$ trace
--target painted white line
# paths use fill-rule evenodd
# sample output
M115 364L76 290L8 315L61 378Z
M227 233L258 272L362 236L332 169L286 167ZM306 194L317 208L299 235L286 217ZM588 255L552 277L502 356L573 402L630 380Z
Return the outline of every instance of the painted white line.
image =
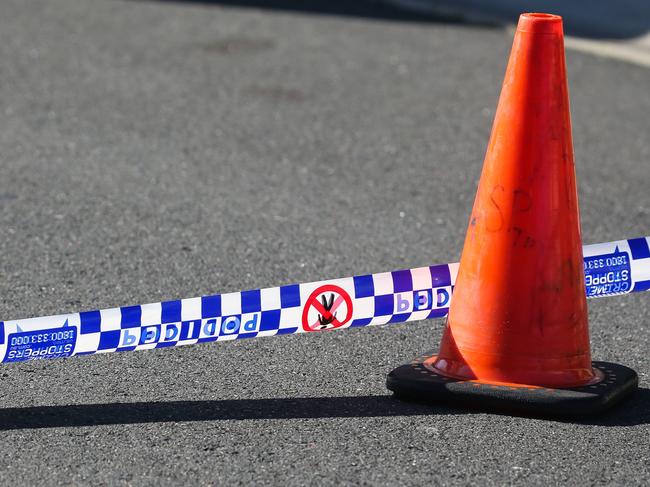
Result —
M601 41L572 37L565 37L565 46L569 49L587 53L601 57L614 59L634 64L645 67L650 67L650 45L645 45L646 41L650 44L650 36L645 36L641 42L623 42Z
M645 36L634 41L619 42L588 39L565 35L564 39L565 47L572 50L586 53L600 57L614 59L634 64L645 67L650 67L650 35ZM507 26L507 31L510 35L514 35L517 27L513 24Z

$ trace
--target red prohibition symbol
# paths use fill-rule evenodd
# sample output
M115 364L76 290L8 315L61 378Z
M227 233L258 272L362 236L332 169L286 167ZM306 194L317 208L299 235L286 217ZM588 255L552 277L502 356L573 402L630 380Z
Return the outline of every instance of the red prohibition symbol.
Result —
M351 319L353 309L352 300L348 292L338 286L330 284L326 284L314 290L307 300L302 313L302 325L304 330L308 332L319 331L338 328L344 325ZM345 310L339 309L344 305ZM339 311L344 311L344 316Z

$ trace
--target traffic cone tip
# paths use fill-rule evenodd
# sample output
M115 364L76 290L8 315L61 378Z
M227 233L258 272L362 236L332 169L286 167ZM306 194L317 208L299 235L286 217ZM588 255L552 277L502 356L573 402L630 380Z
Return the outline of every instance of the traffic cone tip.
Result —
M517 28L518 31L523 32L545 34L557 34L562 35L563 31L562 22L562 17L557 15L542 13L525 13L520 16Z

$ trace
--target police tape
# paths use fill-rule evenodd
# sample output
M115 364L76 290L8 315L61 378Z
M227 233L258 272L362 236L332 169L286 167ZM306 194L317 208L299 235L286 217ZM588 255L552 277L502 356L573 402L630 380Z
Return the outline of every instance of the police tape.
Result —
M0 322L0 356L7 362L57 358L101 353L162 348L238 339L380 325L445 317L448 311L458 268L458 263L452 263L324 281L237 292L155 303L45 317ZM633 239L583 246L586 294L590 298L650 290L650 236Z

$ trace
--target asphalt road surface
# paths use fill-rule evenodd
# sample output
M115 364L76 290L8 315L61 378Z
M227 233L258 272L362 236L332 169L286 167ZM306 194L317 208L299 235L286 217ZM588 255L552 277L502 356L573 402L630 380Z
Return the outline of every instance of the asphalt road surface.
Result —
M431 18L418 20L369 3L323 2L301 7L301 2L179 2L15 0L0 6L0 316L8 319L164 300L453 261L458 258L511 42L511 35L504 29ZM442 321L393 326L2 366L0 483L4 485L237 485L266 484L293 485L538 484L641 485L650 482L650 297L643 294L590 301L593 358L621 362L638 370L642 389L627 403L606 416L576 423L514 417L397 402L383 386L388 371L438 343ZM584 243L646 235L650 230L650 69L569 51L568 64Z

